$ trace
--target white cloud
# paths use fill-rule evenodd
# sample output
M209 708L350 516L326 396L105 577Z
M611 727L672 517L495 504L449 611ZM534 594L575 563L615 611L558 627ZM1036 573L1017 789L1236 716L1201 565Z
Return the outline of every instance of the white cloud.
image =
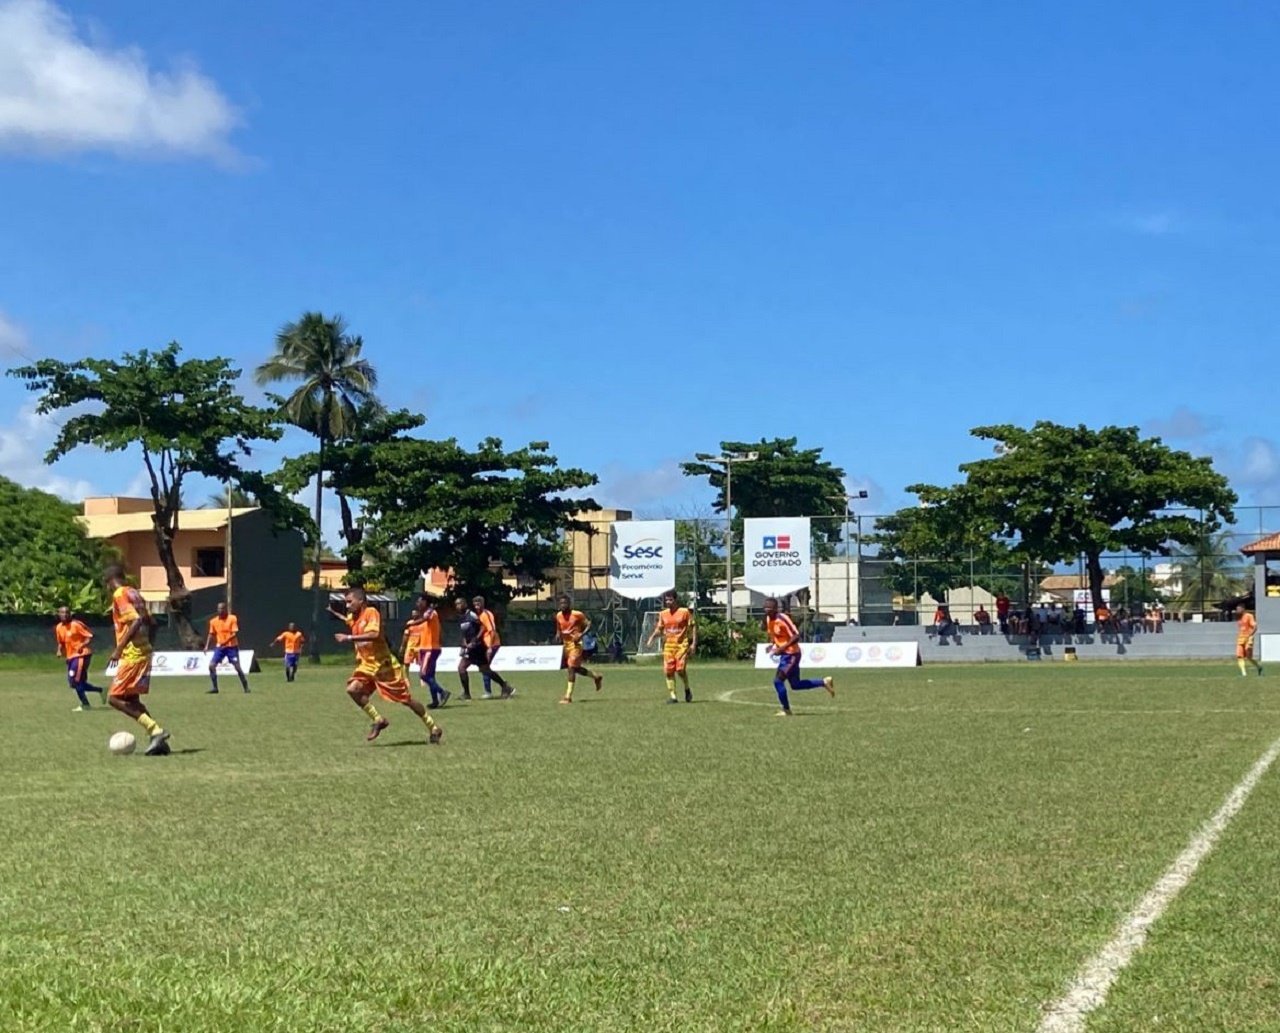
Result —
M0 353L7 357L26 359L29 354L29 339L24 329L8 317L4 311L0 310Z
M604 507L628 509L642 515L652 515L679 505L687 505L694 495L707 495L705 481L687 478L681 471L677 460L672 459L659 465L644 469L637 469L614 463L606 465L601 473L599 485L586 491Z
M1163 438L1186 440L1194 440L1203 438L1217 428L1217 421L1184 405L1177 405L1168 417L1151 418L1145 422L1144 427L1147 432Z
M144 155L207 156L229 161L237 157L227 138L241 118L213 82L188 62L176 62L170 70L152 70L145 55L135 47L113 49L83 40L71 18L51 0L0 0L0 149L49 153L101 150Z
M0 428L0 475L27 487L33 487L56 494L70 501L79 501L95 492L93 485L86 480L68 478L54 473L43 461L43 456L57 434L57 424L50 417L37 415L33 406L28 405L19 409L15 422Z

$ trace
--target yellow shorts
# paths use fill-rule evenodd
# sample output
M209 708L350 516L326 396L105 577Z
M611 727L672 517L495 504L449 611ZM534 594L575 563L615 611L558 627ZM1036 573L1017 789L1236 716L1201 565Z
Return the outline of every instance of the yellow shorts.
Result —
M1250 636L1246 638L1238 638L1236 648L1236 657L1239 659L1252 659L1254 648L1254 637Z
M584 651L580 643L576 642L565 643L562 658L561 669L570 669L575 670L581 667L584 656Z
M148 693L152 666L152 654L127 650L118 663L109 691L109 696L119 698L136 696Z
M351 675L348 683L358 683L370 692L375 691L386 700L403 704L412 701L409 684L404 668L395 660L381 665L360 664Z
M663 659L664 673L669 676L686 669L688 660L689 646L686 642L675 645L664 645Z

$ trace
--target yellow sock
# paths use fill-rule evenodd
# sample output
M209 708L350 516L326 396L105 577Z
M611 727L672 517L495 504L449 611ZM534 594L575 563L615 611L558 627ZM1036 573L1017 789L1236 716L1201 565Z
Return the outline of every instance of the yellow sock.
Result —
M435 727L435 722L430 714L424 712L421 716L421 720L429 731Z
M574 681L569 681L566 688L565 697L563 698L571 698L572 696L575 685Z
M1246 661L1242 658L1238 658L1237 663L1241 674L1246 674Z
M153 735L162 730L160 725L148 714L144 713L137 718L138 722L149 735Z
M676 682L674 678L668 677L666 680L666 685L671 696L674 697L676 694Z
M383 719L372 703L367 703L362 706L362 710L369 716L372 722L377 723Z

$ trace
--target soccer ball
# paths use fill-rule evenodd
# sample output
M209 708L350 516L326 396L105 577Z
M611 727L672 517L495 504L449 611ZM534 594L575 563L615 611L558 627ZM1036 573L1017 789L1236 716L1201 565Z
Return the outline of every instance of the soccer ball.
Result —
M126 755L131 754L135 751L137 743L135 736L128 732L121 731L113 734L108 741L108 748L111 753L117 755Z

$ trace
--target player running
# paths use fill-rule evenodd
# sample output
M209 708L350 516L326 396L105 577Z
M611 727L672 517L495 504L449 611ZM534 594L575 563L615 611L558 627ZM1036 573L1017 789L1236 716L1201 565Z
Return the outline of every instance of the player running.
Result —
M123 567L114 564L105 569L104 580L112 595L112 613L116 642L109 661L117 664L113 681L108 692L109 705L139 723L149 736L149 743L144 753L149 756L170 754L170 733L162 728L151 716L140 697L148 693L152 666L155 624L139 592L126 583Z
M210 619L204 649L207 653L213 645L212 657L208 669L212 685L206 694L215 694L219 693L217 667L224 661L231 665L238 677L244 693L249 693L250 689L245 675L240 666L238 639L238 618L229 612L226 602L217 603L216 616Z
M404 705L419 717L428 730L429 742L435 744L440 742L444 731L432 718L423 705L412 697L406 671L392 653L382 631L381 616L376 606L370 605L364 588L352 587L345 591L346 615L330 607L330 612L345 622L350 630L334 635L337 643L353 643L358 664L348 679L346 690L351 700L368 715L372 723L366 738L370 742L376 739L390 724L370 702L375 692L387 700Z
M279 643L283 644L284 656L284 667L286 680L289 684L295 681L302 647L305 641L305 635L297 627L296 622L290 622L286 630L278 635L272 642L273 645Z
M1263 672L1262 662L1254 657L1254 650L1256 630L1256 618L1241 603L1237 608L1237 631L1236 654L1238 668L1242 677L1247 677L1247 662L1253 664L1259 677Z
M659 636L663 635L663 669L669 695L668 704L678 703L676 692L676 677L678 676L683 686L685 703L692 703L692 694L687 673L688 659L696 652L697 642L696 620L690 610L679 605L677 593L669 590L663 597L665 608L659 612L656 624L647 642L650 646Z
M790 616L781 612L777 598L768 598L764 605L765 614L764 625L770 641L766 651L777 660L777 671L774 683L775 690L782 708L776 716L783 717L792 716L787 690L788 686L794 691L806 690L823 687L832 698L835 694L833 678L811 679L800 679L801 650L799 645L800 633Z
M490 667L501 646L501 640L498 630L495 614L487 608L484 596L476 595L472 601L472 607L482 625L482 638L486 652L487 662ZM492 699L491 687L492 673L482 673L483 689L482 699Z
M92 654L91 642L94 636L91 630L81 621L73 618L69 608L64 606L57 610L58 622L55 626L56 654L65 658L68 683L79 699L79 704L72 712L83 712L92 709L86 692L96 692L103 699L104 690L89 683L88 675Z
M439 614L430 598L421 594L415 604L413 614L406 625L405 646L413 645L419 670L420 683L427 686L432 701L428 708L436 709L445 705L452 694L441 686L436 678L437 663L442 651L441 642L441 623Z
M476 666L488 683L489 679L498 683L501 688L501 699L510 699L515 689L497 673L491 670L489 648L484 639L484 623L478 613L468 607L465 599L458 597L455 601L455 610L459 619L462 641L462 648L457 670L462 688L462 699L470 700L468 667ZM486 693L485 698L492 698L491 693Z
M571 704L577 676L581 672L592 679L597 692L602 689L603 675L593 674L582 662L584 657L583 638L592 624L582 611L573 609L568 595L560 595L557 600L559 608L555 616L555 640L563 644L561 668L567 671L567 688L564 696L558 701L562 704Z

